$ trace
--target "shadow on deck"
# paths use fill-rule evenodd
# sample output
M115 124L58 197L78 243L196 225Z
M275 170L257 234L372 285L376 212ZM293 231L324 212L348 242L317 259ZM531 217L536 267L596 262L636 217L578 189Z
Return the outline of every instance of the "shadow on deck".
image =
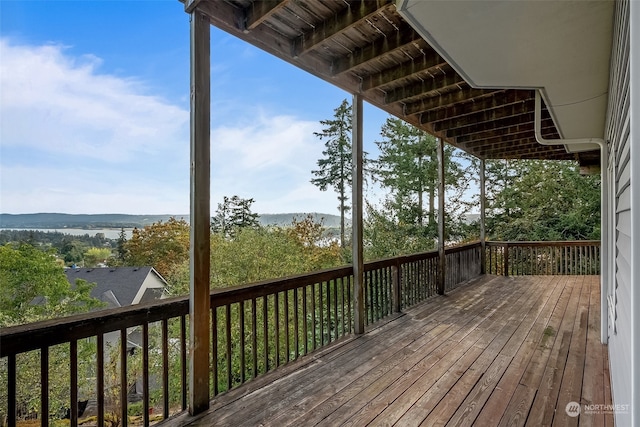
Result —
M222 426L401 425L450 426L489 425L613 425L613 417L595 405L611 405L611 399L606 346L600 343L600 297L599 276L485 276L474 280L443 297L434 297L375 327L362 336L348 338L217 397L213 400L209 411L196 417L181 415L161 425ZM581 413L566 411L577 401Z

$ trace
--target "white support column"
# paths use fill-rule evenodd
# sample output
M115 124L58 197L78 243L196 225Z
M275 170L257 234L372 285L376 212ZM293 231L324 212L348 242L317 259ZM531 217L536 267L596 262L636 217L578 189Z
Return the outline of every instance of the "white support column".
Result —
M353 114L352 123L352 161L353 165L352 176L352 243L353 275L354 333L359 334L364 333L365 318L366 314L365 303L364 280L363 243L363 103L361 95L355 93L353 97L352 110Z
M485 183L486 179L485 174L485 159L480 159L479 173L480 177L480 231L481 253L481 274L486 274L486 188Z
M640 166L640 1L629 1L630 13L629 19L630 37L630 86L630 136L631 204L632 232L631 255L631 300L632 360L629 374L632 380L632 399L630 403L631 417L631 425L640 426L640 203L640 173L638 173ZM628 402L614 402L623 404Z
M438 161L438 176L439 180L438 195L438 255L439 253L437 293L444 296L445 290L445 271L446 267L445 248L445 181L444 148L444 142L441 138L437 138L438 144L437 151Z
M189 413L194 415L209 409L210 307L210 23L208 18L196 8L191 14L191 103L190 148L191 167L190 214L190 286L189 309L190 345L189 350Z

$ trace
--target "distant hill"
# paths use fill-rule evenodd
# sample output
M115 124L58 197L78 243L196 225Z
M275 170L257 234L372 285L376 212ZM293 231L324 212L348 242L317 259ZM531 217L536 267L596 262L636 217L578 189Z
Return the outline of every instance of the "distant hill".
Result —
M51 213L19 214L10 214L2 213L0 217L0 228L11 228L56 229L71 228L90 229L143 227L159 221L167 221L170 217L189 219L189 215L139 215L117 214L73 214ZM308 215L305 213L285 213L281 214L268 214L260 215L259 220L262 225L274 225L283 226L290 225L295 217L301 219ZM328 228L339 227L340 217L336 215L311 213L317 221L323 218L323 224Z

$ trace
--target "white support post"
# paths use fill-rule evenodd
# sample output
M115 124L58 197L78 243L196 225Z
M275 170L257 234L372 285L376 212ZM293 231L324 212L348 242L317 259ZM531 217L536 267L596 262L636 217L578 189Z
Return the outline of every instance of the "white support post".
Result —
M190 330L189 353L189 414L194 415L209 409L210 299L210 23L208 18L196 8L191 14L191 103L190 148L191 169L190 210L190 274L189 325Z
M363 122L363 103L361 95L354 93L352 107L353 116L352 121L352 161L353 165L352 176L352 243L353 275L354 333L359 334L364 333L366 311L365 306L363 244Z

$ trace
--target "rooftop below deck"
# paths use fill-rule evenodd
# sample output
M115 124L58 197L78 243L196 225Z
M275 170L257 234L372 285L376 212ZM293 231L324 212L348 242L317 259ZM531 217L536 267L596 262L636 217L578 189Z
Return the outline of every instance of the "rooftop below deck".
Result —
M214 399L208 412L193 418L184 415L168 420L164 425L217 426L350 425L533 425L613 425L613 417L593 405L611 405L611 397L606 346L599 342L600 308L599 276L482 276L442 297L438 296L411 308L392 320L377 325L362 336L352 337L308 355ZM576 417L569 417L565 409L572 400L581 404L582 412Z

